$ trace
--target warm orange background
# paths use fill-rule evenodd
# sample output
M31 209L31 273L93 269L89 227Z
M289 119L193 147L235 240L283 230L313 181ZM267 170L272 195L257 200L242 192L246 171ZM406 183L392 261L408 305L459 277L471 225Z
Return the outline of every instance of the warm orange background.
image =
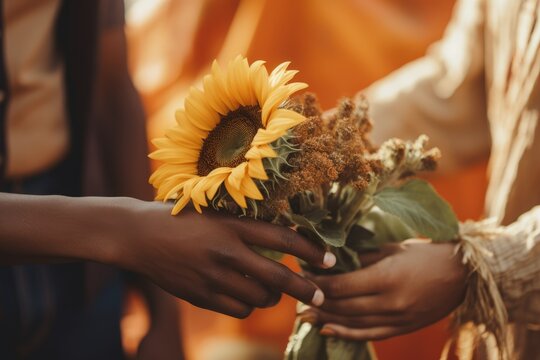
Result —
M143 97L148 116L149 137L159 136L165 127L174 122L174 110L182 105L186 89L198 82L214 58L224 62L240 53L246 55L250 61L263 58L271 68L283 61L292 60L291 68L301 70L296 79L310 84L309 90L317 93L324 109L332 107L341 96L350 96L405 63L422 55L429 44L440 37L450 16L453 0L206 0L139 0L127 9L128 34L131 66L135 82ZM294 300L285 296L276 308L257 311L247 320L241 321L205 311L181 302L185 346L189 359L199 359L205 346L219 338L241 338L267 344L281 351L285 346L295 315ZM485 166L480 164L457 174L431 178L437 188L453 205L460 219L478 218L481 212L485 187ZM426 360L437 359L447 338L447 321L442 321L430 327L412 334L377 343L376 347L380 360L405 359ZM143 317L139 314L136 299L131 299L132 305L123 323L127 348L133 349L145 326ZM292 259L288 259L287 264L294 266Z

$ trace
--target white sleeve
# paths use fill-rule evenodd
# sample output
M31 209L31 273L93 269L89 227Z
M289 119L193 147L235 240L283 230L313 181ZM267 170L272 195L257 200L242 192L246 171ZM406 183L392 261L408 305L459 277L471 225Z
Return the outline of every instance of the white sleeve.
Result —
M453 16L445 32L443 39L431 46L427 55L405 66L367 88L364 93L369 101L374 127L372 137L377 145L391 137L412 139L423 133L430 137L431 144L440 148L443 155L441 166L446 169L455 167L480 157L487 157L490 146L490 139L487 119L486 96L484 77L484 44L483 40L484 18L484 0L461 0L456 3Z

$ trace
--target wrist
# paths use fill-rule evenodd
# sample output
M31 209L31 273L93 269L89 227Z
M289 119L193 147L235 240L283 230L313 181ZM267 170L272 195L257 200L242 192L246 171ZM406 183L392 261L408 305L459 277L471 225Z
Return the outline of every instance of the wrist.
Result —
M140 234L138 227L137 214L146 202L132 198L123 197L107 198L102 206L98 211L100 219L95 225L97 234L95 234L95 253L96 261L128 270L134 270L134 263L132 260L134 253L134 247Z

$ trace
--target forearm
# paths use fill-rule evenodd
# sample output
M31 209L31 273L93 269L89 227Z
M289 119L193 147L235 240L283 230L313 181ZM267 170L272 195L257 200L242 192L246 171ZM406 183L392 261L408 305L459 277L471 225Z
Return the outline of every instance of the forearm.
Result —
M111 181L112 191L115 196L127 196L150 201L153 197L153 191L148 182L150 172L149 165L145 115L142 103L130 77L127 66L127 57L125 37L122 23L119 19L115 21L117 25L109 27L101 33L99 44L99 56L100 70L98 76L97 86L102 96L98 97L100 101L96 106L100 118L105 120L100 123L101 145L103 149L105 167ZM123 12L118 12L121 17Z
M116 254L120 251L119 247L122 237L117 229L122 228L129 229L124 210L126 202L137 200L122 198L73 198L61 196L37 196L0 193L0 264L19 264L31 262L49 262L79 260L95 261L105 263L114 263Z

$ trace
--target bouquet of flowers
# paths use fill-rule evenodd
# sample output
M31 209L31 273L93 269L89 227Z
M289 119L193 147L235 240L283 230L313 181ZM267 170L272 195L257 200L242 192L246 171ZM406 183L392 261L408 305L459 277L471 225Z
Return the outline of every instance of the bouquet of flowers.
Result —
M177 125L165 131L165 136L152 141L157 148L149 157L163 162L149 179L157 190L157 199L175 201L172 214L178 214L190 201L199 213L206 207L294 228L309 239L331 250L337 257L337 264L331 269L318 269L302 263L302 269L319 275L349 272L361 267L357 252L373 249L386 242L395 242L421 235L436 241L448 241L457 237L458 223L449 205L441 199L427 182L413 178L417 172L435 170L440 154L438 149L426 149L427 136L421 136L414 141L391 139L377 148L369 142L369 133L372 126L366 101L341 100L335 114L323 117L314 95L291 98L296 92L308 86L304 83L290 82L296 73L285 62L269 73L261 60L251 63L239 55L224 70L214 61L210 74L203 78L203 90L192 88L185 100L185 108L176 112ZM374 357L369 344L322 336L317 326L297 319L285 355L285 359L370 359ZM274 259L280 255L259 250Z

